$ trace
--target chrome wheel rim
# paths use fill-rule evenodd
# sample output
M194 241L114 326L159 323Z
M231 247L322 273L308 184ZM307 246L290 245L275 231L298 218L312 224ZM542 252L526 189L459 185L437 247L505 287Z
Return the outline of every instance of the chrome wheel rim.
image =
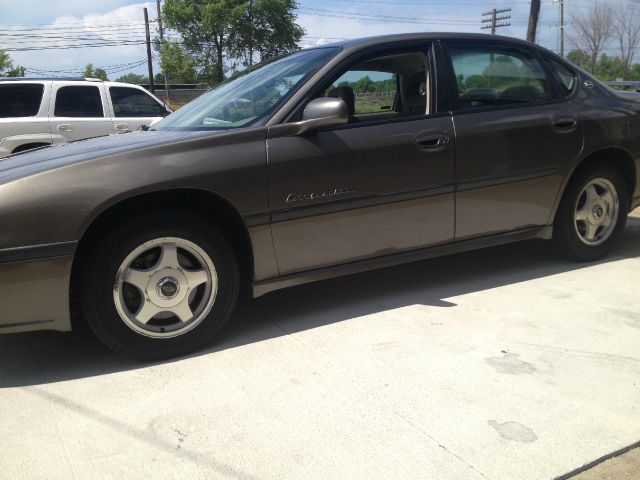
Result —
M589 181L578 197L575 209L574 224L576 232L583 243L590 246L597 246L603 244L612 234L616 226L619 208L619 201L616 188L610 181L604 178L598 178Z
M203 249L194 243L184 239L173 237L163 237L146 242L135 249L123 260L117 272L113 289L113 296L117 312L124 323L137 333L153 338L170 338L184 334L196 327L209 314L216 298L218 287L218 279L213 261Z

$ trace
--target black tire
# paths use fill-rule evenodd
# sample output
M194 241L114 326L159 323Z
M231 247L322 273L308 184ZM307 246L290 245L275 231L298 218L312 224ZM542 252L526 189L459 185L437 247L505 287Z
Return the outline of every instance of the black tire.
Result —
M172 212L155 212L139 217L129 219L104 235L90 247L90 252L84 259L80 272L79 303L80 314L94 333L101 341L118 354L148 360L170 358L188 353L210 344L231 316L238 298L240 274L237 260L233 250L222 233L208 222L196 215L176 211ZM170 338L155 338L139 333L126 324L118 312L114 295L114 286L118 270L128 256L146 242L163 237L176 237L193 243L205 252L213 262L218 281L213 303L209 311L191 330Z
M598 260L610 252L625 227L629 208L629 194L627 184L618 170L611 166L599 163L585 166L576 172L567 187L555 218L553 239L558 249L562 255L572 260L585 262ZM580 196L587 185L598 179L605 179L615 188L618 198L618 209L615 218L615 225L608 237L601 243L597 245L589 245L583 241L576 225L575 214Z

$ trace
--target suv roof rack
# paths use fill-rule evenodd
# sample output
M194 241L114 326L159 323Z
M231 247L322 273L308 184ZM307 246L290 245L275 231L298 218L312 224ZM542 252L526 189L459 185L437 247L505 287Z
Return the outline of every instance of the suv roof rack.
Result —
M95 78L75 77L0 77L0 82L3 81L83 81L102 82L103 80Z

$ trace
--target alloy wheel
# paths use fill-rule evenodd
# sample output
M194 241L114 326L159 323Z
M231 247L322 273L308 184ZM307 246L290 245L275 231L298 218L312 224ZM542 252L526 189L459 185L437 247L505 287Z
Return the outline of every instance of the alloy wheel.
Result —
M199 246L189 240L173 237L163 237L148 241L134 249L122 262L117 271L113 289L113 297L118 315L127 326L138 333L149 337L160 338L172 338L183 334L195 328L210 312L216 298L218 287L218 281L216 269L210 256Z

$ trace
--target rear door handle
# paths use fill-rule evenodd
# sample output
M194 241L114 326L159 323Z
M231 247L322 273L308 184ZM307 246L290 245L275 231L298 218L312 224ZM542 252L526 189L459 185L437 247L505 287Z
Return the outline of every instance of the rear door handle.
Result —
M73 130L73 129L72 125L68 124L61 124L56 127L58 131L65 132L69 132Z
M577 124L577 120L575 116L569 115L564 115L558 117L554 119L553 124L556 129L566 130L570 130L575 128Z
M440 149L444 147L448 144L450 139L448 135L444 132L439 131L437 132L430 132L419 135L415 140L417 144L424 148L429 149Z

